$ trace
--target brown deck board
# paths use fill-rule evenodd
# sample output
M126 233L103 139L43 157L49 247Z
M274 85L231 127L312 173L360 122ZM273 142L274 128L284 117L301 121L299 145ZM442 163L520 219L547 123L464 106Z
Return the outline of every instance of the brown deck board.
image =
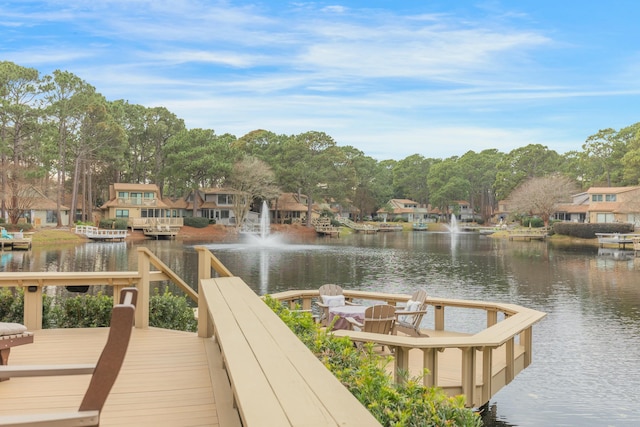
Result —
M210 426L229 425L218 420L226 418L233 420L235 410L229 408L231 400L225 377L215 381L219 385L214 392L210 375L221 376L221 372L211 373L207 353L215 350L215 345L211 346L196 334L152 328L144 329L135 328L122 369L105 405L101 418L101 426ZM51 412L77 409L90 379L88 375L77 376L36 378L13 378L0 384L0 415ZM34 343L12 349L11 365L45 364L95 363L106 341L107 328L91 329L64 329L35 331ZM217 406L213 393L220 399ZM225 415L220 419L219 410Z

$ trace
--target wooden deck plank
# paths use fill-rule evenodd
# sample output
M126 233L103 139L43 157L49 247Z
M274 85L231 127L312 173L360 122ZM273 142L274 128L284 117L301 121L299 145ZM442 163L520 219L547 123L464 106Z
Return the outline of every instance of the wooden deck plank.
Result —
M195 334L153 328L145 329L134 329L129 349L119 376L107 401L101 417L102 426L209 426L227 425L220 424L217 412L218 405L225 406L227 413L234 412L230 405L230 397L221 403L215 401L210 379L209 364L205 349L208 339L200 338ZM77 409L88 384L89 375L64 377L26 378L13 378L0 384L0 415L10 415L22 411L32 413L54 412ZM36 330L34 344L12 348L11 365L33 364L95 363L106 340L107 328L91 329ZM224 380L218 394L224 400Z

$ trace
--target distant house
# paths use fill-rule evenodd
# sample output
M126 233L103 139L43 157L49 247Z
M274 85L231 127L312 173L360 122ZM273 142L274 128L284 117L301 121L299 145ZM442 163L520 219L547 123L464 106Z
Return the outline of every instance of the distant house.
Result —
M586 192L589 198L588 221L592 223L605 223L618 222L631 223L640 226L640 186L634 186L630 187L595 187L589 188Z
M201 217L215 220L216 224L230 225L234 225L236 221L233 202L238 191L222 188L202 188L194 192L190 192L185 198L184 210L185 216L193 216L194 200L196 203L196 217Z
M300 223L306 224L308 209L308 199L306 195L295 193L283 193L275 200L271 201L270 210L271 223L278 223L282 224L287 223L293 224ZM312 207L312 219L320 216L318 209L318 205L314 204Z
M26 211L23 216L25 222L30 223L36 228L43 227L54 227L58 225L58 214L56 201L46 196L43 191L31 185L24 193L22 197L26 200L22 203ZM60 207L61 223L67 225L69 220L69 208L61 205Z
M586 192L582 192L571 196L571 203L560 203L555 206L556 210L552 217L555 220L575 222L585 222L587 218L590 206L590 195Z
M174 213L161 199L159 188L154 184L142 184L116 183L109 186L109 200L101 206L104 219L125 219L131 228L141 228L145 225L150 224L173 224L182 225L181 220L180 223L169 221Z
M481 219L481 216L474 211L469 202L462 200L458 200L448 207L449 211L456 214L457 219L462 222L473 222Z
M376 213L378 218L384 221L392 221L403 220L407 222L412 222L421 218L416 218L419 204L413 200L405 199L391 199L386 206L379 209ZM422 214L426 215L426 211Z

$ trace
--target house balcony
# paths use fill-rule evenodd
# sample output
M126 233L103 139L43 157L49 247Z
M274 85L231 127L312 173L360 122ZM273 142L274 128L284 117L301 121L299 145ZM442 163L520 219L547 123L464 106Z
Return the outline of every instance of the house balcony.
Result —
M154 207L158 205L158 198L123 198L119 197L117 200L117 205L119 206L150 207Z

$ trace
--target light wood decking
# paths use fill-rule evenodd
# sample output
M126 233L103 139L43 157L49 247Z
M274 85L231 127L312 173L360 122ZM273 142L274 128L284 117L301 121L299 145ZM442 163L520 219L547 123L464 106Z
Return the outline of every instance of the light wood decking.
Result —
M152 328L148 329L134 328L131 342L122 369L104 408L101 418L101 426L236 426L240 426L236 410L232 408L230 390L217 347L211 339L200 338L196 334ZM35 413L70 410L76 410L86 390L90 375L62 377L28 378L16 378L0 383L0 414ZM106 340L107 328L91 329L61 329L36 331L34 343L14 348L11 355L10 365L34 364L95 363Z

